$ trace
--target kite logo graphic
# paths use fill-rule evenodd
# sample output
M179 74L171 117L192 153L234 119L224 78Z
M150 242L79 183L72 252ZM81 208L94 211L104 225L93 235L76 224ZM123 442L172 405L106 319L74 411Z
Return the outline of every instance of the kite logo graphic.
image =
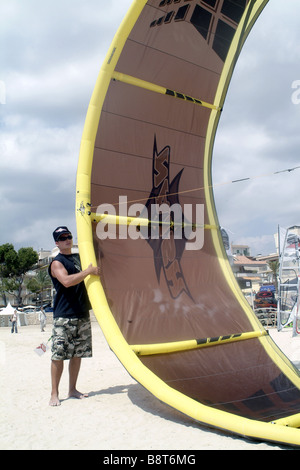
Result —
M127 208L127 196L119 196L119 213L117 217L115 206L110 204L101 204L97 209L100 219L96 229L96 233L99 239L104 240L108 238L113 239L125 239L129 238L133 240L142 239L147 241L153 251L156 275L159 282L163 271L170 294L175 299L185 292L188 296L192 298L186 283L181 266L181 259L184 251L201 250L204 244L204 204L184 204L183 209L179 203L179 184L183 169L175 176L171 183L169 177L171 148L167 145L158 153L156 137L154 139L152 181L152 190L145 205L134 203Z
M174 10L170 11L151 23L150 27L167 25L173 22L189 21L212 48L224 63L226 57L237 26L242 16L248 2L248 0L241 0L234 2L231 0L203 0L199 2L193 7L194 2L187 3L182 0L162 0L159 4L160 8L174 4ZM185 4L178 7L178 3Z
M175 299L185 292L191 298L191 294L186 283L180 262L185 249L187 240L184 228L184 215L179 204L178 191L180 179L183 173L183 169L176 175L171 183L169 179L170 161L170 147L166 146L159 153L157 147L156 138L155 136L153 152L153 185L151 193L145 207L148 213L148 217L151 222L151 236L146 238L153 251L156 275L159 283L162 269L171 297Z

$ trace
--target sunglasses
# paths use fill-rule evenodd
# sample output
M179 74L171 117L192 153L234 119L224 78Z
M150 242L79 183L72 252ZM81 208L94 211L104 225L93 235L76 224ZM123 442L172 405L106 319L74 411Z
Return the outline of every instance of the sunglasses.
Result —
M59 237L58 241L62 241L71 240L73 238L72 235L65 235L67 236L63 236Z

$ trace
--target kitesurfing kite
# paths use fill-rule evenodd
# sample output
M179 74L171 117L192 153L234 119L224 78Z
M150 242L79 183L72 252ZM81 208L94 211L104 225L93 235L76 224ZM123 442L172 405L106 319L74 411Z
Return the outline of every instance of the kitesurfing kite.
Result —
M281 238L279 235L279 240L283 239L281 249L281 242L279 242L280 249L279 268L278 302L277 309L277 325L279 332L285 326L292 323L293 325L293 336L300 334L299 319L300 295L299 297L300 269L300 226L293 226L286 229L280 229Z
M244 42L268 0L134 0L113 41L102 66L90 103L82 137L77 176L76 212L79 249L83 266L101 261L102 279L89 278L86 283L94 312L111 348L131 375L159 399L199 422L248 437L293 445L300 445L300 379L298 371L274 343L255 316L236 283L225 252L213 198L211 171L213 142L229 82Z

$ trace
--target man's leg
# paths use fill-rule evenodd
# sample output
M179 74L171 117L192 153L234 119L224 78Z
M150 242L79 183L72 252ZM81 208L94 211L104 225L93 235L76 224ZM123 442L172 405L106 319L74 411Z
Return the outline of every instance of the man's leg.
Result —
M52 360L51 365L51 379L52 385L51 396L49 404L51 406L59 406L60 404L59 395L59 391L58 390L61 377L63 371L63 367L64 365L62 360Z
M72 357L69 362L69 397L76 398L80 398L78 399L84 398L88 396L88 394L84 394L80 392L76 389L76 385L79 372L81 364L81 358L79 357Z

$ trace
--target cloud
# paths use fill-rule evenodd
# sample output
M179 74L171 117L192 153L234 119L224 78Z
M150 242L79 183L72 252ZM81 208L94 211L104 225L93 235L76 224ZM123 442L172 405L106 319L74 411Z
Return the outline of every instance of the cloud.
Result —
M37 250L42 247L51 249L53 245L52 232L55 227L66 223L75 235L75 183L80 143L88 104L103 60L114 35L131 1L101 0L41 2L37 0L11 0L1 7L0 30L3 63L0 79L5 86L5 105L0 106L0 175L1 221L0 244L11 242L18 248L22 246L32 246Z
M275 174L277 171L300 166L300 137L299 130L300 106L292 103L292 82L299 78L300 45L296 14L300 9L299 4L292 0L287 9L282 9L282 2L274 0L267 5L254 27L246 42L234 72L217 133L214 150L213 165L213 181L216 185L214 190L217 210L221 225L229 229L235 242L240 243L247 241L252 244L252 254L274 252L275 248L273 237L278 225L287 226L300 223L299 208L297 198L300 170ZM241 183L229 183L241 178L251 178Z
M48 1L32 0L11 0L1 5L0 32L2 63L0 79L5 86L5 104L0 104L0 173L1 221L0 244L11 242L17 247L53 248L52 231L57 225L67 224L75 234L75 184L80 142L89 101L104 57L122 19L131 4L131 0L59 0ZM266 7L248 38L236 67L225 104L215 142L213 165L213 180L217 184L214 191L220 223L229 229L237 243L246 239L253 244L253 251L273 251L272 238L279 224L284 226L298 223L298 204L297 200L299 173L295 172L272 175L274 172L300 164L299 152L300 136L299 130L300 106L292 103L292 82L300 78L298 67L300 59L300 41L298 23L300 8L298 0L289 0L287 9L282 9L282 0L272 0ZM250 176L247 182L233 184L229 181Z

